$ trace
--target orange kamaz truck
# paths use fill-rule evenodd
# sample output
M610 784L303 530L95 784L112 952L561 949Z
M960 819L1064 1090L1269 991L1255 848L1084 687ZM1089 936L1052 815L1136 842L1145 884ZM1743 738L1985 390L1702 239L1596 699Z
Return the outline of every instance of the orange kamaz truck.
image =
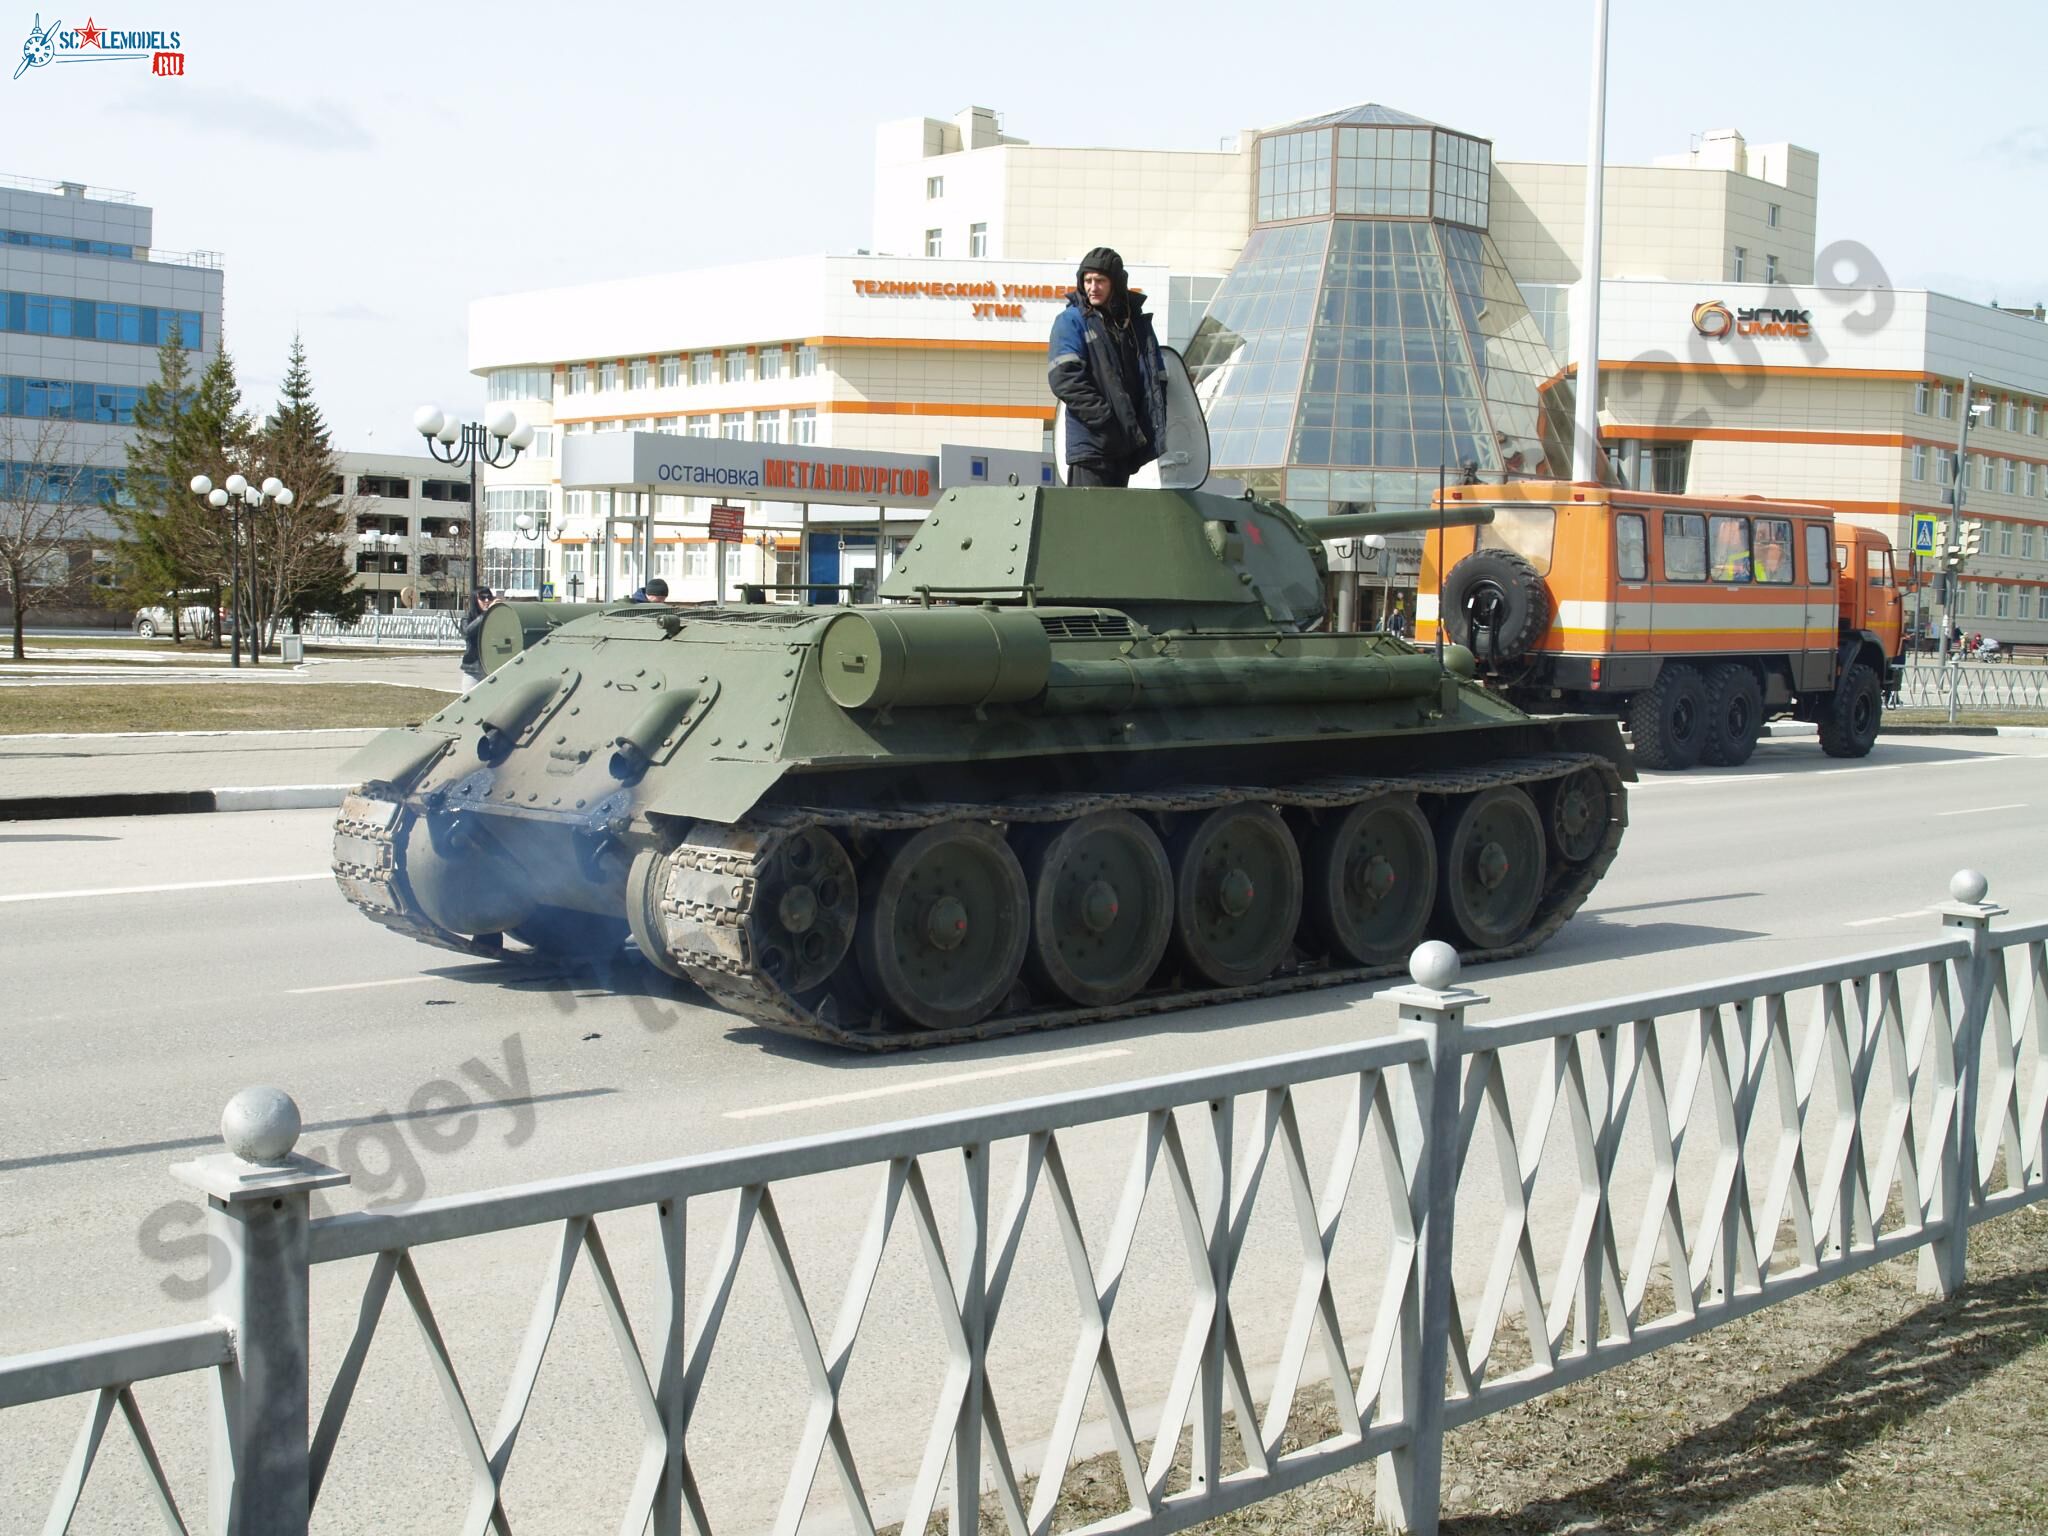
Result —
M1740 764L1749 758L1766 719L1786 716L1817 723L1822 750L1835 757L1862 757L1873 745L1893 671L1902 661L1902 601L1888 539L1837 518L1830 508L1752 498L1654 494L1593 485L1532 481L1445 491L1447 506L1491 506L1492 523L1426 534L1418 585L1417 639L1434 640L1441 612L1447 638L1472 649L1489 683L1525 710L1616 713L1630 732L1637 761L1655 769Z

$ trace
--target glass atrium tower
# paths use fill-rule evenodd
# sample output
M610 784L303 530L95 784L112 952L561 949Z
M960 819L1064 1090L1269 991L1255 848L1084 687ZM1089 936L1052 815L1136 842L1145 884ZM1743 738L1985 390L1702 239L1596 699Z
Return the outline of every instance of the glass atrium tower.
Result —
M1491 144L1402 113L1369 104L1267 132L1258 139L1255 227L1188 346L1187 363L1207 417L1216 468L1304 513L1427 506L1440 480L1569 477L1573 393L1488 234Z

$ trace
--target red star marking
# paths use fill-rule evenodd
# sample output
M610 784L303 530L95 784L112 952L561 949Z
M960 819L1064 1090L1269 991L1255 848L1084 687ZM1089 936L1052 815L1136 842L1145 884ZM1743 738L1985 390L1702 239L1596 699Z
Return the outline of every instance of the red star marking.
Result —
M1257 525L1248 522L1243 526L1251 544L1263 546L1263 534Z
M101 42L101 29L97 28L90 16L87 23L83 28L78 30L78 46L83 47L96 47L103 46Z

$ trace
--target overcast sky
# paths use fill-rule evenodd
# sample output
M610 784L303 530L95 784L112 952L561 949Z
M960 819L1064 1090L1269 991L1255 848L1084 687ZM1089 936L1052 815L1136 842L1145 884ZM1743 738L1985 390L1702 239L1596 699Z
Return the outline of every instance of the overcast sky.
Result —
M1370 99L1492 138L1500 159L1584 160L1593 0L1418 0L1350 5L1144 0L1095 5L774 3L740 6L358 4L314 7L119 0L99 25L181 31L187 76L156 80L139 64L43 67L6 82L0 172L125 188L154 209L159 248L221 250L226 268L226 336L252 404L272 400L292 332L303 332L321 401L343 447L412 452L411 411L423 399L478 410L482 386L465 371L466 302L479 295L740 260L852 249L868 242L873 127L883 120L992 106L1010 134L1043 144L1207 149L1236 132ZM2029 305L2048 298L2048 100L2042 88L2038 0L1972 0L1930 30L1926 6L1883 1L1675 6L1664 0L1612 0L1608 161L1623 164L1684 150L1704 130L1733 126L1757 144L1790 140L1820 153L1820 243L1855 238L1875 252L1892 284ZM11 60L38 7L15 4L0 46ZM94 5L43 0L42 20L82 26Z

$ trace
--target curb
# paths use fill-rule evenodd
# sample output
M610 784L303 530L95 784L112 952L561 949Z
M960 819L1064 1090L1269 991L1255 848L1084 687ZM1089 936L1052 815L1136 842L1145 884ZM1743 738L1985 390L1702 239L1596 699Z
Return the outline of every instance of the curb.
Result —
M53 795L0 800L0 822L41 820L339 807L353 785L232 786L213 790L133 792L90 795Z

